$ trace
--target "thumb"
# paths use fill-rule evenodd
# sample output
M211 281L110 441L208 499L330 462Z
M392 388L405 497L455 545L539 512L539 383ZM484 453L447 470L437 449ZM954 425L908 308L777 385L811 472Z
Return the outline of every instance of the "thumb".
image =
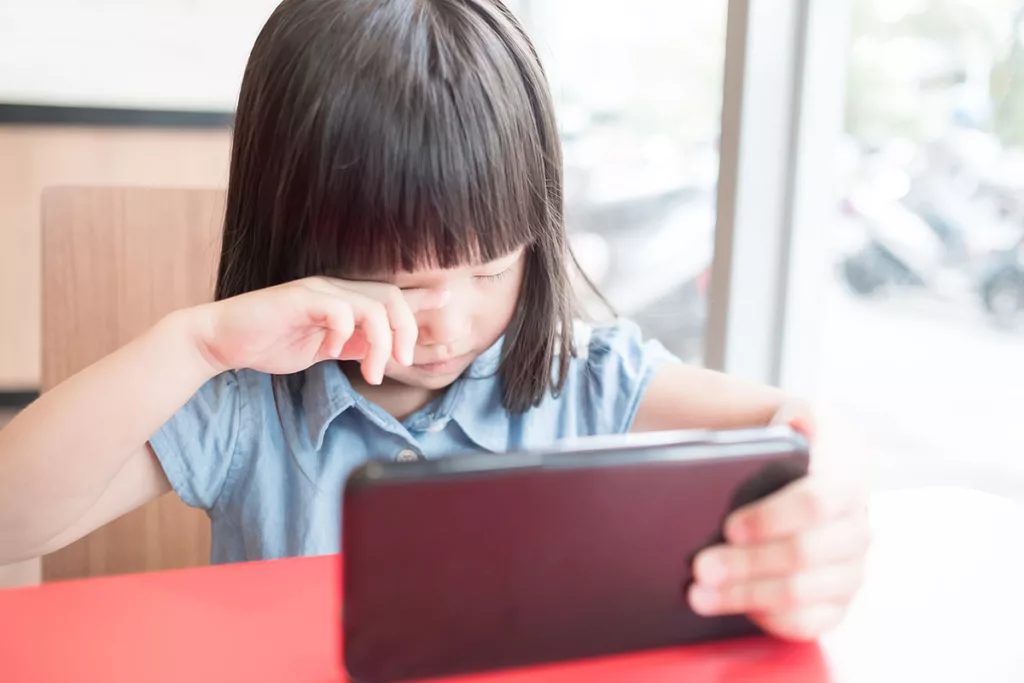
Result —
M800 433L810 441L815 441L817 434L817 424L814 416L814 412L810 405L802 401L788 401L781 406L771 420L771 425L785 425Z
M817 474L824 474L832 478L846 479L861 488L869 486L872 465L869 454L873 451L865 442L861 433L842 416L836 414L834 410L824 410L820 407L812 408L808 402L795 400L782 405L772 420L772 425L787 425L807 438L812 448L810 470Z

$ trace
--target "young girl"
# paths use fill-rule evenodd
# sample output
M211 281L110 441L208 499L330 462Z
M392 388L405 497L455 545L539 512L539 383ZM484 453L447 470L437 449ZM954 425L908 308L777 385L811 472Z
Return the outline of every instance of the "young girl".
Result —
M811 415L777 391L683 365L627 321L593 330L579 323L570 289L570 254L562 214L562 165L553 106L537 56L520 26L498 0L285 0L269 20L250 55L237 111L216 302L172 313L131 343L48 392L0 432L0 564L51 552L170 490L211 515L213 562L229 562L339 551L338 501L346 474L368 459L437 458L474 449L492 452L548 446L560 439L631 431L752 426L778 422L811 423ZM866 534L863 499L849 486L831 487L812 477L734 515L726 525L727 544L700 555L690 602L701 614L746 613L781 638L813 638L838 622L861 580Z

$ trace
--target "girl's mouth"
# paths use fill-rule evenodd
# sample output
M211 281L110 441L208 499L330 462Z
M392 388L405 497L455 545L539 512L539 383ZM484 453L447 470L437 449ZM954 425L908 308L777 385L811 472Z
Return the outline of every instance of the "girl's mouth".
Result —
M435 361L427 363L415 364L413 367L420 371L432 374L446 374L459 368L470 356L470 354L465 354L441 361Z

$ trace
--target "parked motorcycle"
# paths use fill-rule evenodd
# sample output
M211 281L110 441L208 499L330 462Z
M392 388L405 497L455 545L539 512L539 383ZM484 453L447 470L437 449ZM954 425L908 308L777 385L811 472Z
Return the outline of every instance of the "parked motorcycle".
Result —
M857 242L843 257L839 265L842 278L855 294L866 297L880 295L895 289L932 288L939 286L945 270L947 246L926 221L896 200L865 192L851 195L842 203L842 213L856 225L859 232Z
M993 258L989 268L984 273L979 284L979 293L983 307L997 326L1006 329L1014 329L1024 325L1024 238L1012 248L999 253Z
M707 298L707 275L713 253L715 196L713 188L703 187L686 175L675 159L641 153L648 141L624 122L621 126L605 123L563 135L566 182L565 216L574 251L581 266L618 315L629 317L641 325L646 334L663 342L670 350L687 360L696 361L701 357ZM584 308L602 319L609 311L582 286ZM653 146L664 152L663 141Z

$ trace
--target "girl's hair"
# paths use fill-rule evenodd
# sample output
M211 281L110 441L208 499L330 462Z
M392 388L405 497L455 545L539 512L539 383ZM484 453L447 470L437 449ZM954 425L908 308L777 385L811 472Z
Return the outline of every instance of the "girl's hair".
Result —
M525 245L525 275L515 314L506 332L500 368L505 408L520 413L563 387L573 348L573 321L576 311L568 269L571 262L564 223L562 157L553 104L539 59L523 29L500 0L285 0L271 16L254 45L244 76L235 120L223 246L216 290L218 300L312 275L392 272L490 262Z

